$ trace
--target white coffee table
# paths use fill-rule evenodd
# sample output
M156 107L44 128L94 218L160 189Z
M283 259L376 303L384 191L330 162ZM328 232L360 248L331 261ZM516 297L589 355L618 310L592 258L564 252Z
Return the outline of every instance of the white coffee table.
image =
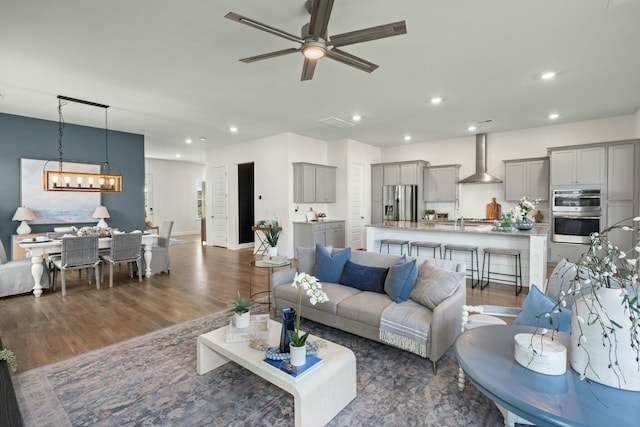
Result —
M286 391L294 396L295 426L324 426L332 419L350 402L356 397L356 360L352 351L345 347L323 340L318 356L323 359L323 364L313 371L296 381L285 373L263 363L264 352L250 348L248 342L240 343L225 343L227 326L199 336L197 342L197 373L202 375L228 362L232 361ZM269 319L270 338L269 343L274 346L279 344L281 324ZM318 341L319 337L310 335L309 340Z

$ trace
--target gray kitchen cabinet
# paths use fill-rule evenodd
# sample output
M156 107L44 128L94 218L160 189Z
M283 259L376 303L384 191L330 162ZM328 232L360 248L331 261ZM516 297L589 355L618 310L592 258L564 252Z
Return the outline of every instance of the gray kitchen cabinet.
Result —
M609 145L607 148L608 152L607 185L607 199L610 201L634 201L634 185L635 143L629 143L627 144L621 144Z
M459 174L460 164L453 165L431 166L424 169L424 200L427 202L455 202L458 197L458 190Z
M544 201L549 200L549 158L540 158L509 160L505 161L505 201L519 201L522 197L526 197L530 199L540 199Z
M336 168L331 166L321 165L301 162L299 163L293 163L294 189L294 203L332 203L336 201Z
M550 152L550 173L552 186L571 185L602 185L605 181L605 148L603 144L598 146L575 148L555 149Z
M384 164L383 167L383 185L401 185L400 176L400 164Z
M333 245L333 247L345 247L345 221L322 221L320 222L294 222L294 247L315 247L316 243L320 244L323 246Z
M371 198L372 202L371 221L372 224L377 224L382 222L383 216L383 179L384 169L382 165L371 165Z
M607 227L618 223L634 216L634 203L631 201L612 201L607 203L607 218L606 225ZM635 246L634 243L634 234L631 232L619 229L614 229L609 234L609 240L624 251L628 251ZM623 224L630 226L633 226L631 219Z
M419 163L404 163L400 165L400 180L399 184L404 185L419 185L422 180L422 165Z

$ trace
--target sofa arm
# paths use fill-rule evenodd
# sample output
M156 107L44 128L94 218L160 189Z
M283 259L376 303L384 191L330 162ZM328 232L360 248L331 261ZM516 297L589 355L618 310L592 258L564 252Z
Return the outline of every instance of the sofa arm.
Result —
M431 328L431 338L430 353L429 357L432 362L436 362L453 344L460 333L461 323L461 314L463 305L466 303L466 283L463 283L454 294L438 305L433 312Z
M291 269L275 271L272 275L272 288L285 284L291 285L294 279L297 272L296 269L291 268Z

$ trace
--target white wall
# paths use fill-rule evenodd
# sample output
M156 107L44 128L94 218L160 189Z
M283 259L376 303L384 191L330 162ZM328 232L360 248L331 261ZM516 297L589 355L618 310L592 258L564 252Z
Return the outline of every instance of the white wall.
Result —
M153 177L153 191L154 225L159 225L166 220L174 220L172 235L191 234L200 234L201 223L197 219L197 180L205 180L205 169L204 165L182 162L151 159L145 159L145 174Z
M596 120L555 125L551 126L487 134L487 172L504 180L505 169L503 160L546 156L548 148L637 138L636 127L637 115L629 115ZM454 139L407 144L391 147L382 147L382 161L426 160L432 165L461 164L460 179L470 176L475 170L475 134L467 137ZM487 205L494 196L501 205L504 212L515 204L504 201L504 184L460 184L460 215L467 217L485 217ZM453 217L453 203L434 206L438 211L447 212ZM543 213L548 210L548 204L541 205Z

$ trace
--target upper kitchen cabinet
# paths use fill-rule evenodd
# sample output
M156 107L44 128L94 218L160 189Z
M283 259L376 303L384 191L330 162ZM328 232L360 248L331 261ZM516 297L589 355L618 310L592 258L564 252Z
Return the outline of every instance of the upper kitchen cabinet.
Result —
M396 163L383 164L383 185L420 185L422 181L422 172L424 167L428 165L428 163L421 161L414 161L410 162Z
M552 186L567 185L603 185L605 181L605 146L594 146L592 147L552 149L550 153L550 173Z
M540 199L544 201L548 200L549 196L549 160L548 157L538 158L511 160L505 160L505 201L519 201L522 197L526 197L530 199Z
M630 201L634 200L634 185L635 143L629 143L627 144L619 144L611 145L607 146L608 154L607 193L607 199L610 201Z
M316 164L306 163L293 163L294 185L294 203L332 203L336 201L336 167Z
M455 202L458 197L458 190L459 174L460 164L453 165L431 166L424 169L424 198L426 202Z

